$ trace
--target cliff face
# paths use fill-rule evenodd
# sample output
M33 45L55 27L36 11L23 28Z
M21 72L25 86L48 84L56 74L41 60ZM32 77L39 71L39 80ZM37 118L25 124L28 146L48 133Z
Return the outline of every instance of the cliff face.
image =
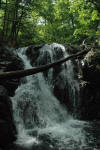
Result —
M93 50L92 48L92 50L88 52L88 53L84 58L82 61L83 61L82 71L83 79L80 81L81 85L81 115L83 119L100 119L100 51L99 49Z
M16 140L16 127L15 127L13 118L12 103L10 97L14 95L16 89L20 83L20 81L19 79L13 80L14 79L10 80L0 80L0 148L4 148L10 144L14 141ZM23 64L19 57L18 58L17 53L13 52L13 48L12 51L10 48L10 50L6 48L0 48L0 72L3 72L16 70L23 69Z

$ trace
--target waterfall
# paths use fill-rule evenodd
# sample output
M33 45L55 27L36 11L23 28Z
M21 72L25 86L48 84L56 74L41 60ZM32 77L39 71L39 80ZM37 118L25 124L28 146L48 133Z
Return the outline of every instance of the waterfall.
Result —
M69 93L69 98L74 107L76 107L76 101L77 99L76 92L77 94L79 89L78 82L74 79L73 66L70 60L67 62L59 66L60 67L57 72L58 65L53 70L53 68L43 73L37 73L39 74L29 76L23 79L24 80L21 85L20 85L16 91L15 95L12 99L13 104L14 116L16 126L18 133L16 144L26 147L43 146L42 143L48 141L50 142L44 143L48 145L46 149L55 149L55 145L60 150L68 148L71 142L72 144L71 146L73 150L74 150L77 146L79 150L81 150L82 146L84 146L85 142L84 135L83 137L82 129L85 123L73 119L73 118L68 112L65 106L62 104L60 102L54 94L53 91L55 84L58 84L60 89L62 89L66 86L69 86L68 90L70 94ZM41 48L39 57L33 62L33 66L38 65L49 63L53 62L63 57L69 56L68 55L63 46L59 44L55 44L47 45L47 44ZM23 60L25 67L25 69L28 69L32 67L32 66L26 55L27 47L23 48L17 49L19 57Z

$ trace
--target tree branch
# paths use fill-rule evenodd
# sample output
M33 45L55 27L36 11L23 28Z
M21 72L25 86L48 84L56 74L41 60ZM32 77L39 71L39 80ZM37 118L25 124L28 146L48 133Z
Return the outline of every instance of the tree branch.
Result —
M77 58L75 57L80 56L85 54L89 51L87 50L83 51L82 51L75 54L73 54L67 57L57 61L53 63L47 65L43 65L38 67L33 67L32 69L20 70L15 71L5 72L0 73L0 79L10 79L19 78L27 76L41 72L48 70L48 69L57 65L61 65L60 64L65 62L66 61L67 61L72 58Z

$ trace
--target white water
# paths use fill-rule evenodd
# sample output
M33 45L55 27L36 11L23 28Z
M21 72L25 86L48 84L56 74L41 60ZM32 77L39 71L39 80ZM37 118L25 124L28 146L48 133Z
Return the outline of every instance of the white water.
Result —
M65 149L69 147L72 150L74 150L75 146L75 144L78 145L78 149L81 150L85 145L85 140L83 132L82 134L82 129L84 126L85 122L81 122L73 119L68 113L65 107L62 105L60 103L54 95L53 95L49 81L47 82L44 77L42 73L38 73L38 74L32 76L28 76L26 82L21 84L16 91L16 93L14 97L13 98L13 102L14 116L16 125L18 132L18 138L16 142L17 144L22 146L25 147L30 147L34 145L38 145L43 142L39 137L41 137L41 135L46 135L52 139L56 139L57 141L56 146L57 146L59 150ZM73 68L70 60L67 63L67 70L62 70L61 74L63 74L63 79L62 83L63 85L64 83L64 77L67 76L68 82L70 86L71 94L70 98L75 97L75 92L78 88L78 83L74 79ZM65 51L64 47L58 44L53 44L51 45L46 45L42 48L40 52L40 56L37 61L37 63L42 61L44 53L49 51L50 61L51 62L56 61L55 57L56 53L59 49L60 48L64 57L67 55ZM25 69L28 69L32 67L30 63L25 54L25 52L27 48L21 48L23 49L18 49L18 54L22 59L25 65ZM48 73L49 75L48 79L52 80L53 69ZM76 99L75 98L71 100L74 104ZM49 145L52 149L55 146L51 144ZM55 47L57 51L55 53ZM62 65L63 69L64 65ZM62 84L61 87L62 88L63 88Z

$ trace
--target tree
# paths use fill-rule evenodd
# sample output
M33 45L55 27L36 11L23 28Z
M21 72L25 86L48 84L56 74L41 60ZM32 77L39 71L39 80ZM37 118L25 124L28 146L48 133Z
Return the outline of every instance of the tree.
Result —
M98 36L99 36L100 30L100 6L99 8L100 3L99 0L94 1L92 0L85 0L87 1L81 0L47 0L49 1L43 0L11 0L3 0L1 1L0 18L0 39L2 39L8 43L13 46L18 45L24 46L26 45L40 43L50 43L54 42L63 43L80 43L85 39L87 38L94 39Z

